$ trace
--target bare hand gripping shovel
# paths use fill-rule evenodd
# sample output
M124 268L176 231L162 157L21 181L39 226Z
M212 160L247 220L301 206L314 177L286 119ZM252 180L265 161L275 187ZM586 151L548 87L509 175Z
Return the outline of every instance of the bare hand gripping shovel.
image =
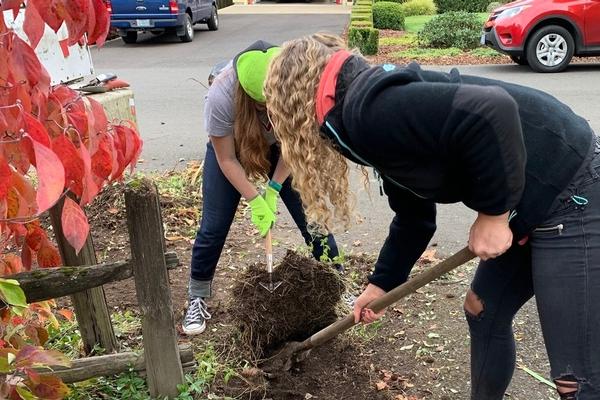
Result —
M267 265L267 270L269 277L269 282L260 282L260 285L267 290L272 293L283 283L281 281L273 282L273 262L272 239L271 230L269 230L265 238L265 245Z
M401 299L443 275L473 259L475 256L467 246L454 255L421 273L377 299L368 304L368 308L372 309L374 312L378 312L395 303ZM302 342L290 342L285 345L280 352L270 359L270 364L274 366L283 364L283 370L287 371L297 362L304 360L312 349L325 343L355 325L354 318L354 314L350 313L344 318L337 321L314 334L309 338Z

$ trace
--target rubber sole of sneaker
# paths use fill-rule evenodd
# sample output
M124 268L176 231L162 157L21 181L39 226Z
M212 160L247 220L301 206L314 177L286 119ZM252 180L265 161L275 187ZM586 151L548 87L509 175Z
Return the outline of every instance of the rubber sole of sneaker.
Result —
M204 323L198 328L192 329L188 329L184 326L182 326L182 329L183 333L189 336L198 335L204 332L206 328L206 323Z

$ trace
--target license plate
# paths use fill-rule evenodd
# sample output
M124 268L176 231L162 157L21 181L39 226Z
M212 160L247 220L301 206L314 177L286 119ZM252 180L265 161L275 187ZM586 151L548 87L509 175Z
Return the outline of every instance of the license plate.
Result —
M139 27L150 27L151 25L151 21L148 19L140 19L136 20L136 26Z
M482 34L480 41L481 45L485 45L486 43L486 35L484 34Z

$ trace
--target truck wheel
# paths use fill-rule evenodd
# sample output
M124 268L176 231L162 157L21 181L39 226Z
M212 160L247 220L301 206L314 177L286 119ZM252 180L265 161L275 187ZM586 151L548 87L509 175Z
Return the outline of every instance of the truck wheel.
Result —
M137 31L128 31L125 36L122 36L122 40L127 44L134 44L137 42L137 38L138 34Z
M210 31L214 31L218 30L219 24L218 13L216 5L212 5L212 11L211 16L208 21L207 24L208 28Z
M575 44L572 35L564 28L560 26L546 26L536 31L528 41L526 57L530 66L534 71L541 72L561 72L568 66L574 54L575 48Z
M183 35L179 37L182 42L190 42L193 40L194 36L194 31L191 16L190 18L189 14L185 14L184 25L184 33Z

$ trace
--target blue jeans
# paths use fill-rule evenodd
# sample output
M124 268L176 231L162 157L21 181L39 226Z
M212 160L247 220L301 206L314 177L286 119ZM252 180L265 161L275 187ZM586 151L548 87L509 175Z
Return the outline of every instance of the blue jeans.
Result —
M558 205L542 226L533 232L527 246L514 245L507 253L496 259L481 262L471 287L483 306L483 310L479 315L467 314L471 337L472 400L502 400L511 379L515 365L515 343L512 328L513 317L525 302L535 295L544 339L551 366L551 376L553 380L567 381L578 390L563 399L600 400L600 153L584 171L577 176L562 197L566 199Z
M190 292L190 296L207 297L211 296L211 283L228 233L240 200L241 195L223 174L219 166L212 144L208 142L203 171L203 196L202 217L192 250ZM331 234L327 236L313 235L309 232L300 196L291 186L291 177L282 184L280 195L282 200L300 231L307 245L311 246L313 255L318 261L326 250L328 257L332 259L339 255L337 245L334 238ZM279 150L277 146L273 145L270 152L271 170L269 176L272 176L279 157ZM327 249L322 244L326 243Z

